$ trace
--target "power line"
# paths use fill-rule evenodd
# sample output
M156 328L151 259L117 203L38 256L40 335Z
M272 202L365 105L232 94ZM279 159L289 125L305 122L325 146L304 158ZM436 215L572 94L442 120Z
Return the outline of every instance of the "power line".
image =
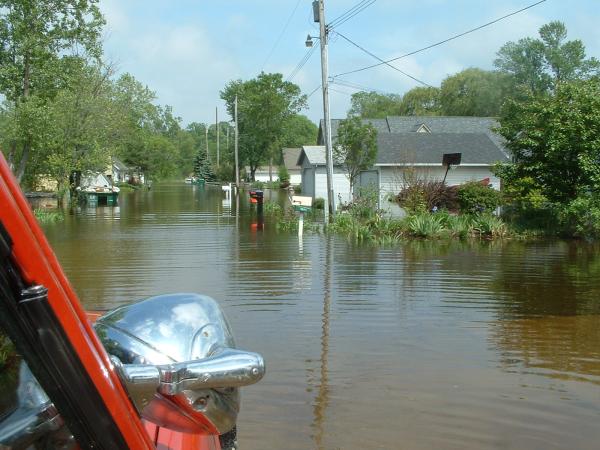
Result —
M419 83L423 85L429 87L433 87L425 82L407 73L386 61L385 61L379 57L358 44L348 38L338 31L333 31L338 35L348 42L361 50L376 59L382 63L406 76ZM332 78L336 79L337 75Z
M377 92L381 94L388 94L388 93L382 90L372 88L352 82L345 80L335 79L337 80L332 80L331 83L347 87L361 91L368 92Z
M346 95L351 97L354 94L346 92L339 90L330 87L329 90L337 93Z
M285 24L276 41L267 56L261 67L261 72L263 71L265 66L271 57L275 49L276 49L280 42L289 25L297 10L301 0L297 0L297 2L294 8L288 18Z
M312 91L307 95L307 99L309 98L321 88L321 85L318 86Z
M510 17L525 11L547 1L545 0L540 0L540 1L496 19L474 28L450 37L441 41L435 43L395 58L390 59L383 62L335 75L334 78L341 76L359 72L383 65L424 51L446 43L489 26Z
M333 29L333 28L341 25L352 18L359 13L376 2L376 0L362 0L343 14L339 16L328 24L328 29Z
M311 47L305 54L304 56L297 65L287 78L287 81L292 81L293 79L304 66L308 61L314 52L317 47Z

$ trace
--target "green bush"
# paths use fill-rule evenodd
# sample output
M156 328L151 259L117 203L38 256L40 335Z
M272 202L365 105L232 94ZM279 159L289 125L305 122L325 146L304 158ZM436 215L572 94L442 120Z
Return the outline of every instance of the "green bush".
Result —
M595 238L600 237L600 197L596 195L585 195L577 198L560 209L558 215L560 224L564 234L571 236L583 238Z
M457 192L457 197L461 212L466 213L475 213L492 212L500 205L501 199L501 194L490 186L483 185L479 182L468 182L458 187Z
M454 211L458 209L457 192L456 187L447 186L443 181L419 180L413 180L410 184L400 191L396 198L401 207L406 210L409 214L419 214L431 211L435 207L439 209L446 209Z
M325 201L324 199L319 197L320 198L316 198L313 202L313 208L315 209L319 209L323 210L325 206Z
M436 237L440 235L444 228L441 217L436 214L423 213L409 216L406 219L408 231L412 236L427 238Z
M483 237L491 237L495 238L504 237L508 231L505 223L498 217L488 213L486 214L480 214L473 217L473 232L478 234Z
M64 221L64 215L61 211L42 209L35 209L34 214L36 218L40 224L49 224Z
M278 169L278 175L279 181L281 184L288 183L289 185L290 177L289 172L285 166L286 165L280 165Z

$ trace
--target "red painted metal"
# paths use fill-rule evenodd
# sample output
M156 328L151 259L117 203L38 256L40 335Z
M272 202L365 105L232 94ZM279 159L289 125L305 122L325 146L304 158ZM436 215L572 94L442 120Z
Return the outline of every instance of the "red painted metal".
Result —
M87 316L33 214L29 205L11 172L2 154L0 152L0 219L13 240L13 255L26 281L32 284L41 284L47 288L49 302L98 391L101 395L114 421L119 428L130 449L140 450L157 448L167 450L220 450L217 436L205 436L179 433L142 422L122 386L106 352L91 326L95 316Z

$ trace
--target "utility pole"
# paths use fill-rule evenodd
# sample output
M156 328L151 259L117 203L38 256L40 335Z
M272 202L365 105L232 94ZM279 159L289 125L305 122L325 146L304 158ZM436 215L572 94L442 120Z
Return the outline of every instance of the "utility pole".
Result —
M218 107L216 107L215 110L215 114L216 134L216 163L218 169L220 165L220 155L219 136L219 132L218 111Z
M325 21L324 0L315 0L313 3L313 13L318 7L318 21L320 25L321 64L322 74L322 87L324 115L324 133L326 152L327 186L329 215L333 218L335 215L335 201L333 185L333 157L332 146L331 125L329 96L328 55L328 31ZM326 222L329 220L328 215L325 215Z
M206 124L205 129L205 136L206 150L207 160L210 162L209 146L208 141L208 124Z
M238 98L236 94L234 105L234 115L235 125L234 136L235 140L234 144L235 158L235 167L236 185L236 189L240 190L239 189L240 181L239 172L238 139L239 135L238 130Z

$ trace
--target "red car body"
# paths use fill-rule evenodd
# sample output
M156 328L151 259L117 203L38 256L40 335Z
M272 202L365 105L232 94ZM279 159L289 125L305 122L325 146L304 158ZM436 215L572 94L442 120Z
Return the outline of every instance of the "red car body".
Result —
M209 450L220 450L218 436L176 432L156 425L141 419L124 389L109 357L93 328L90 319L84 310L50 246L29 205L3 156L0 153L0 221L12 242L12 261L20 272L22 279L30 286L41 285L47 288L48 303L58 321L64 335L71 345L85 372L82 377L91 380L92 385L104 405L103 409L110 417L102 418L113 424L117 433L122 437L122 446L130 449ZM83 423L93 424L98 422L99 417L80 417ZM55 401L50 393L51 400Z

